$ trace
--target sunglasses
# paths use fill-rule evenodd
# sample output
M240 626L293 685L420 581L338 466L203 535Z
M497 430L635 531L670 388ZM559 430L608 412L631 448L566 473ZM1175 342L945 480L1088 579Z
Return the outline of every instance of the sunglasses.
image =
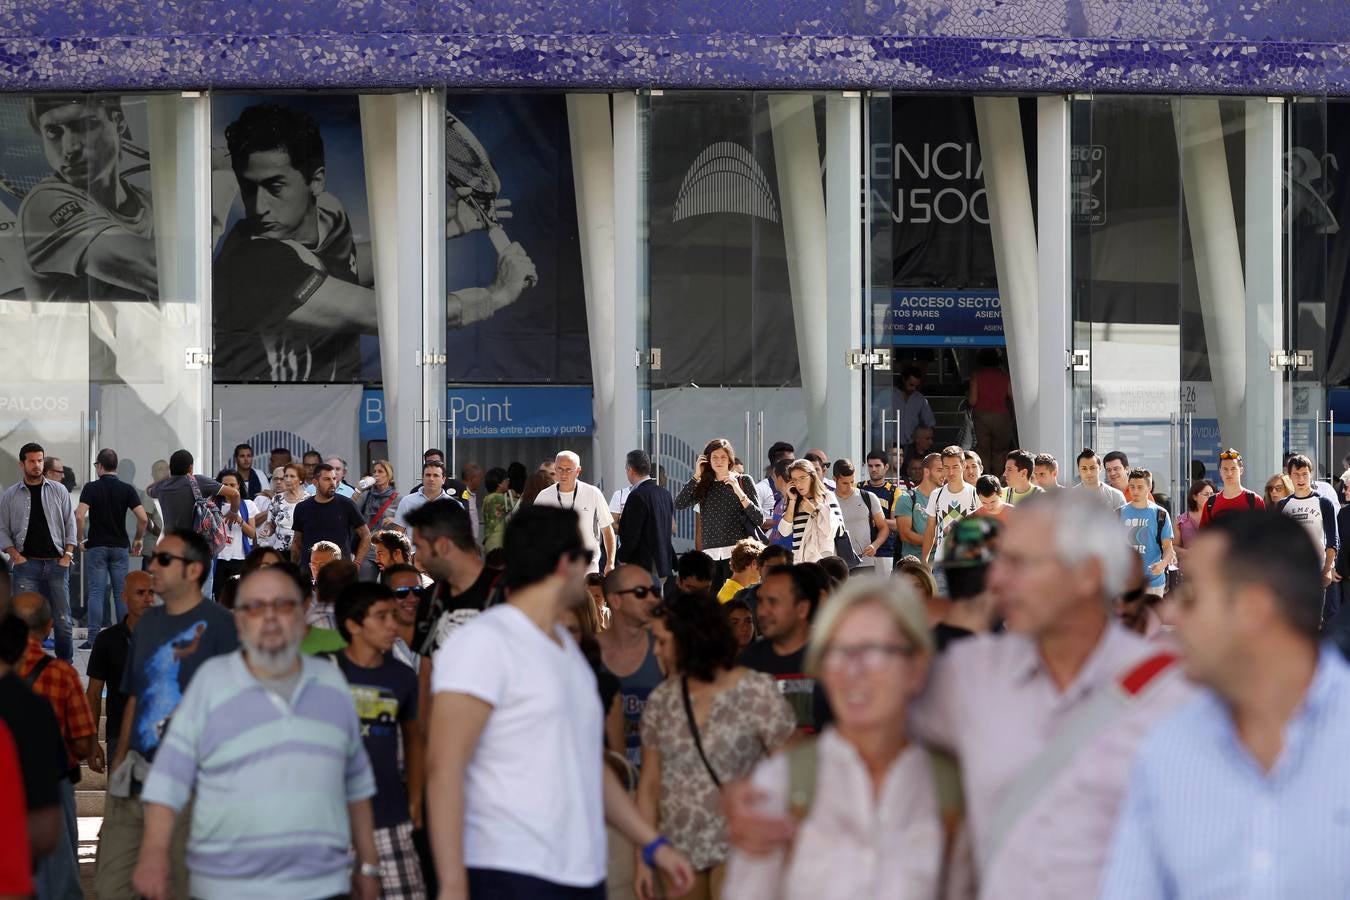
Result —
M414 587L407 587L393 588L393 592L397 598L402 599L406 598L410 594L415 594L418 589Z
M1219 456L1220 461L1235 460L1241 461L1242 457L1240 453L1234 449L1230 448L1221 452Z
M1123 602L1134 602L1140 600L1146 594L1146 588L1141 586L1126 592L1120 596Z
M569 561L581 561L588 565L595 559L595 551L584 548L570 550L566 555Z
M166 566L173 561L180 561L186 564L197 561L186 557L174 555L163 551L152 554L150 558L156 563L161 566Z
M632 594L639 599L644 599L649 596L654 595L659 595L659 590L656 586L640 585L630 589L612 591L613 594Z
M271 610L280 615L286 615L291 613L300 606L301 601L294 598L281 598L272 600L256 600L243 603L237 603L235 608L251 618L261 617L267 610Z

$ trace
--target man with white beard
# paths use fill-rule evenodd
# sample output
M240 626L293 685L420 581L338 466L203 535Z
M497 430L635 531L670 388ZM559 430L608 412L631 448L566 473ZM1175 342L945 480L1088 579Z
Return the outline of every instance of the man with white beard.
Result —
M169 848L174 821L195 792L188 850L190 896L204 900L349 896L358 900L374 900L378 895L380 869L373 828L374 779L345 679L332 663L302 656L304 580L294 565L282 564L247 574L239 584L234 612L241 650L206 661L191 683L171 721L141 795L145 805L145 829L133 882L138 893L149 900L171 898ZM356 848L356 865L349 870L348 848Z

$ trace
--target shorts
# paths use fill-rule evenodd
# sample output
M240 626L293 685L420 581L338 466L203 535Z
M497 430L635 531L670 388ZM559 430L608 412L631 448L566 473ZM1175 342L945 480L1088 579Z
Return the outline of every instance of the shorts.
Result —
M374 835L381 869L380 884L382 898L401 898L405 900L423 900L427 895L419 859L413 841L413 830L411 820L394 826L375 829Z

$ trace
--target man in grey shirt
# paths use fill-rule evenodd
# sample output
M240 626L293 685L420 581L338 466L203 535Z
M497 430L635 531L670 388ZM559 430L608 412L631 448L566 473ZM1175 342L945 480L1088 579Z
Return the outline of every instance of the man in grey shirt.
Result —
M194 511L195 499L189 479L194 477L202 497L220 496L229 504L230 516L237 518L237 511L240 507L240 496L236 489L221 484L207 477L194 474L194 458L187 449L179 449L172 454L169 461L170 477L149 486L147 493L159 502L163 515L163 532L167 533L176 530L194 531Z
M38 592L51 603L55 627L55 650L58 659L70 661L73 654L68 586L69 569L78 540L73 506L69 492L59 483L43 477L45 452L37 443L26 443L18 454L24 478L0 494L0 549L9 557L13 568L15 593Z

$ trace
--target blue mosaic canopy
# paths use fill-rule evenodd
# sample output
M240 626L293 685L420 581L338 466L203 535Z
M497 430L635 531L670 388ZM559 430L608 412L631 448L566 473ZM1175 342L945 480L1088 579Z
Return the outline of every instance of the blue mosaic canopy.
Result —
M0 90L313 87L398 88L417 86L552 88L690 87L825 88L869 87L901 90L1189 92L1350 96L1350 20L1336 0L864 0L322 0L0 0Z

